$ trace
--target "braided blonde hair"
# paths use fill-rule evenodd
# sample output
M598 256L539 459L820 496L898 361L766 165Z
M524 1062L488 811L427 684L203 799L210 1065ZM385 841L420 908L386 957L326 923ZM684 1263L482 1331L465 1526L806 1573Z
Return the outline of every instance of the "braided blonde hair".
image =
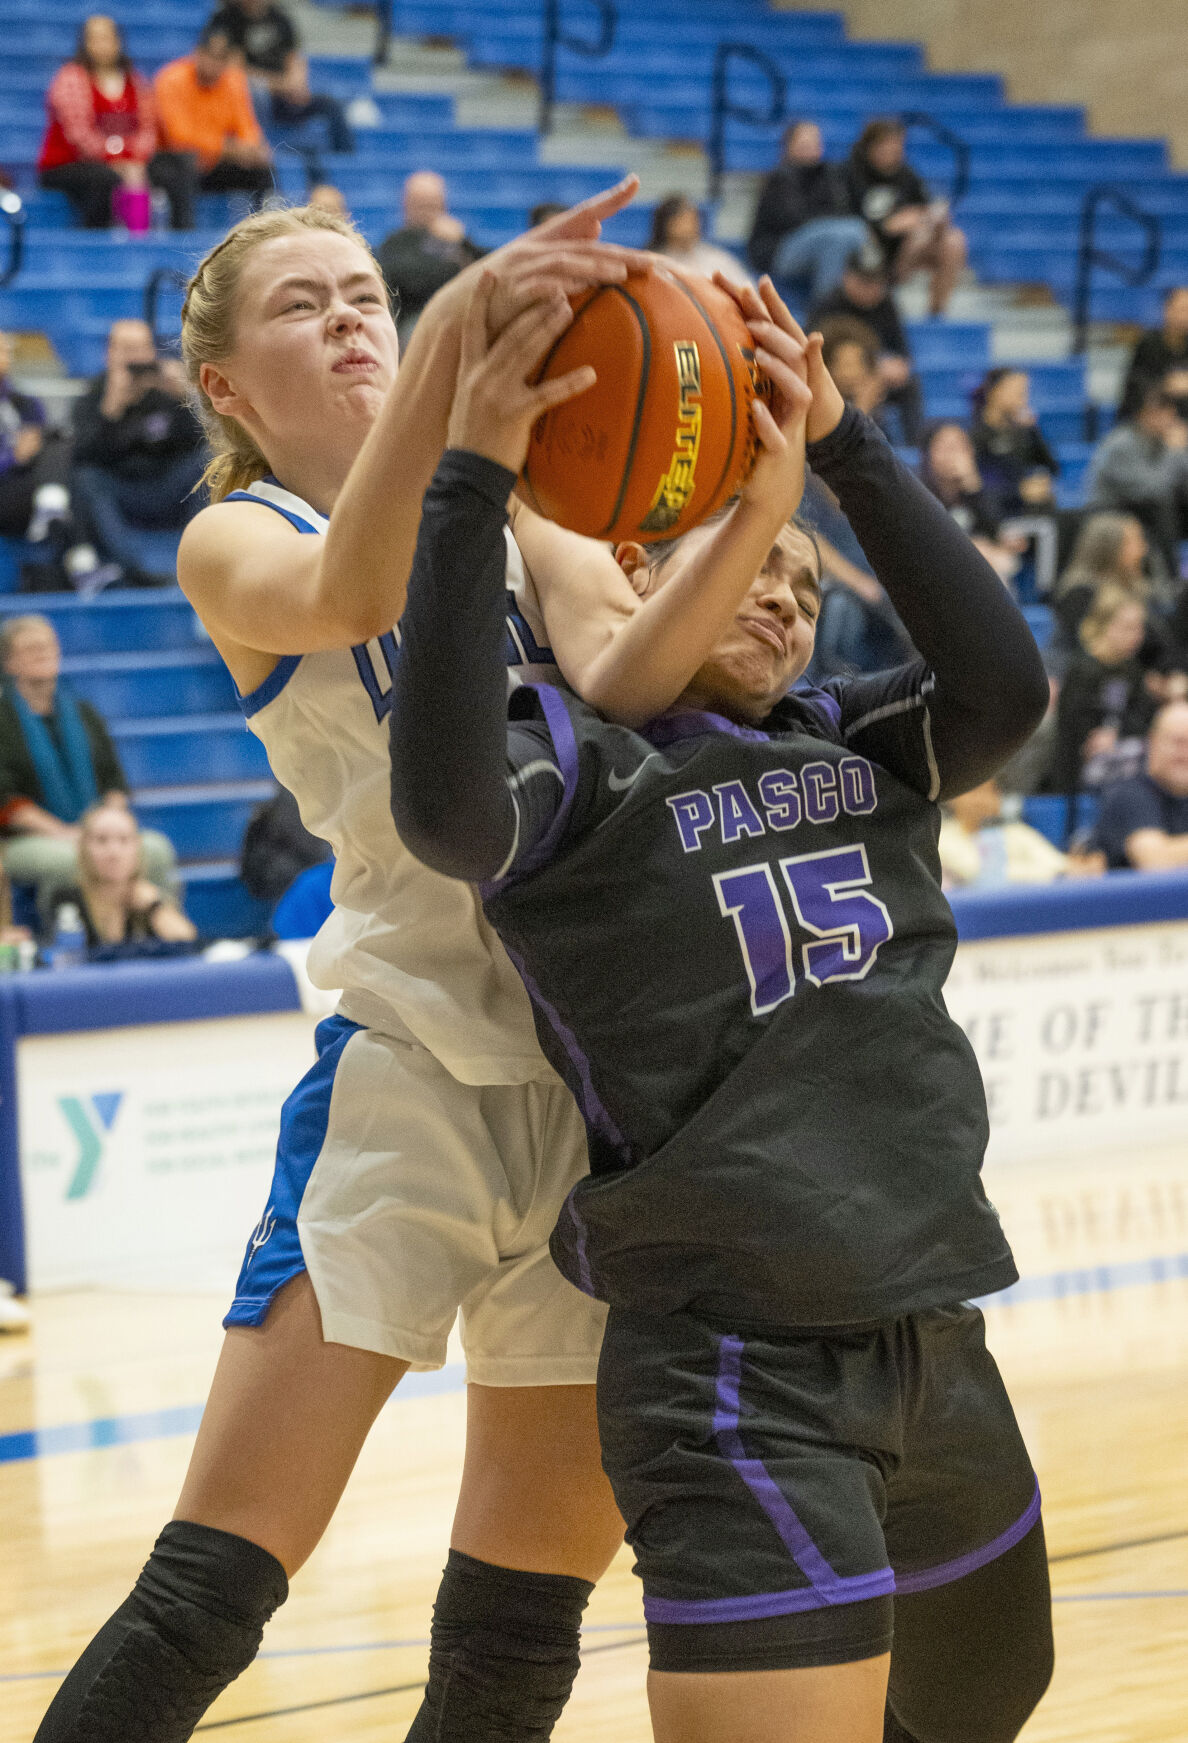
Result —
M374 260L370 247L355 225L348 219L309 205L301 207L270 209L241 220L201 262L188 285L182 312L182 357L212 454L201 481L208 486L211 502L218 502L234 490L243 489L270 471L270 464L248 432L233 418L216 412L200 382L201 365L224 361L234 349L239 284L247 257L259 246L273 239L312 230L329 231L353 240Z

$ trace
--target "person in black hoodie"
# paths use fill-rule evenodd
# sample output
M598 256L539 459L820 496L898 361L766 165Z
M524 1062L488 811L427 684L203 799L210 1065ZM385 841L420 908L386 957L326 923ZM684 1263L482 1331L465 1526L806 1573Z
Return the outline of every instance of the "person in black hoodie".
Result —
M897 118L879 118L868 123L853 146L846 169L851 209L861 214L880 239L895 279L902 280L921 268L931 271L930 312L933 318L944 314L966 263L967 249L965 234L951 222L947 201L933 199L922 179L905 163L905 127Z
M1188 285L1175 285L1165 293L1161 327L1143 332L1137 342L1128 367L1119 408L1119 421L1128 421L1139 411L1149 390L1158 388L1175 401L1181 419L1188 416Z
M115 321L108 336L107 367L75 405L71 498L103 560L121 566L127 580L141 583L173 579L144 572L138 533L148 529L181 531L202 505L193 492L204 470L203 433L186 401L186 383L179 366L157 356L153 333L144 321Z
M870 238L866 223L854 214L840 166L825 162L821 128L811 120L796 120L784 130L782 158L763 183L748 244L749 259L756 272L770 272L779 284L806 287L813 304L820 302L840 282L848 258Z

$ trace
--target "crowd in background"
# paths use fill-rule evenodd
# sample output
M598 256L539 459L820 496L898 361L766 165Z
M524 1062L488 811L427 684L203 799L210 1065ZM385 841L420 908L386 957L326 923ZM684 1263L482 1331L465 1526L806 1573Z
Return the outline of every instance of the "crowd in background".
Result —
M944 313L966 263L965 237L904 159L905 127L893 118L869 122L842 163L826 160L820 127L807 117L787 127L780 160L760 188L745 258L706 239L697 203L676 193L655 206L649 246L687 270L741 281L768 271L808 326L824 333L826 361L845 397L876 418L1009 586L1051 607L1051 710L1039 733L1002 774L948 809L940 845L946 881L954 887L1188 865L1188 587L1180 574L1188 520L1188 286L1167 293L1161 326L1137 340L1113 428L1094 450L1083 511L1058 506L1059 462L1032 407L1026 369L994 367L972 392L968 417L931 422L894 290L909 275L926 272L931 314ZM76 53L50 84L41 182L66 194L81 225L144 227L154 199L176 229L192 227L200 193L235 191L257 206L273 188L272 150L256 112L262 105L274 138L290 132L306 153L312 202L349 216L342 193L323 177L318 149L351 150L350 123L337 99L311 90L307 64L290 17L270 0L228 0L202 27L193 50L146 81L130 62L114 21L96 14L83 24ZM173 580L170 553L198 505L204 450L181 370L142 321L119 320L110 329L104 370L75 402L69 430L52 430L40 402L12 386L10 349L0 334L0 535L27 541L26 587L153 585ZM65 905L91 948L186 939L169 843L137 831L114 746L101 718L59 684L57 639L45 618L20 617L0 631L0 861L12 882L35 895L30 930L50 937ZM813 676L885 667L912 654L904 631L828 493L810 476L806 509L820 535L826 579ZM406 178L400 222L376 250L406 339L433 293L484 250L449 207L445 180L428 168ZM245 873L271 901L282 893L264 860L304 870L314 902L327 901L325 853L288 813L267 811L250 837ZM1065 801L1057 848L1019 820L1020 801L1038 795ZM0 879L0 950L21 940ZM534 224L558 209L538 206Z

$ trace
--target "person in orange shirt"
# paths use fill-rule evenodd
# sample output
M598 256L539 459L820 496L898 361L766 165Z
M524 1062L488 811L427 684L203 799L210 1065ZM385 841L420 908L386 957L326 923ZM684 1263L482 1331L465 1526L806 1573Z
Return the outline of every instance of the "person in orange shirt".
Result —
M162 145L171 153L188 155L197 165L197 187L204 192L247 191L255 208L274 187L271 152L254 113L250 90L244 73L234 64L232 43L223 31L207 26L192 53L167 64L157 75L154 87Z

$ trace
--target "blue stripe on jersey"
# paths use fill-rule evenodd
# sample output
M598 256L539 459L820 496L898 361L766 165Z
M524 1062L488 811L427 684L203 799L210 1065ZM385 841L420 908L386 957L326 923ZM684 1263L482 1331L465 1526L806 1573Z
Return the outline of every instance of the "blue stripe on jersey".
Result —
M240 707L245 717L249 718L275 699L281 692L298 667L303 656L281 656L272 671L264 681L246 696L235 690Z
M317 535L320 530L296 514L274 502L248 491L234 491L222 500L229 502L239 500L267 507L282 516L300 533Z
M267 678L246 696L236 690L237 699L245 718L250 718L279 695L300 664L301 655L281 657ZM225 501L244 501L269 508L280 515L300 533L317 535L318 529L294 513L273 502L247 491L230 492Z

